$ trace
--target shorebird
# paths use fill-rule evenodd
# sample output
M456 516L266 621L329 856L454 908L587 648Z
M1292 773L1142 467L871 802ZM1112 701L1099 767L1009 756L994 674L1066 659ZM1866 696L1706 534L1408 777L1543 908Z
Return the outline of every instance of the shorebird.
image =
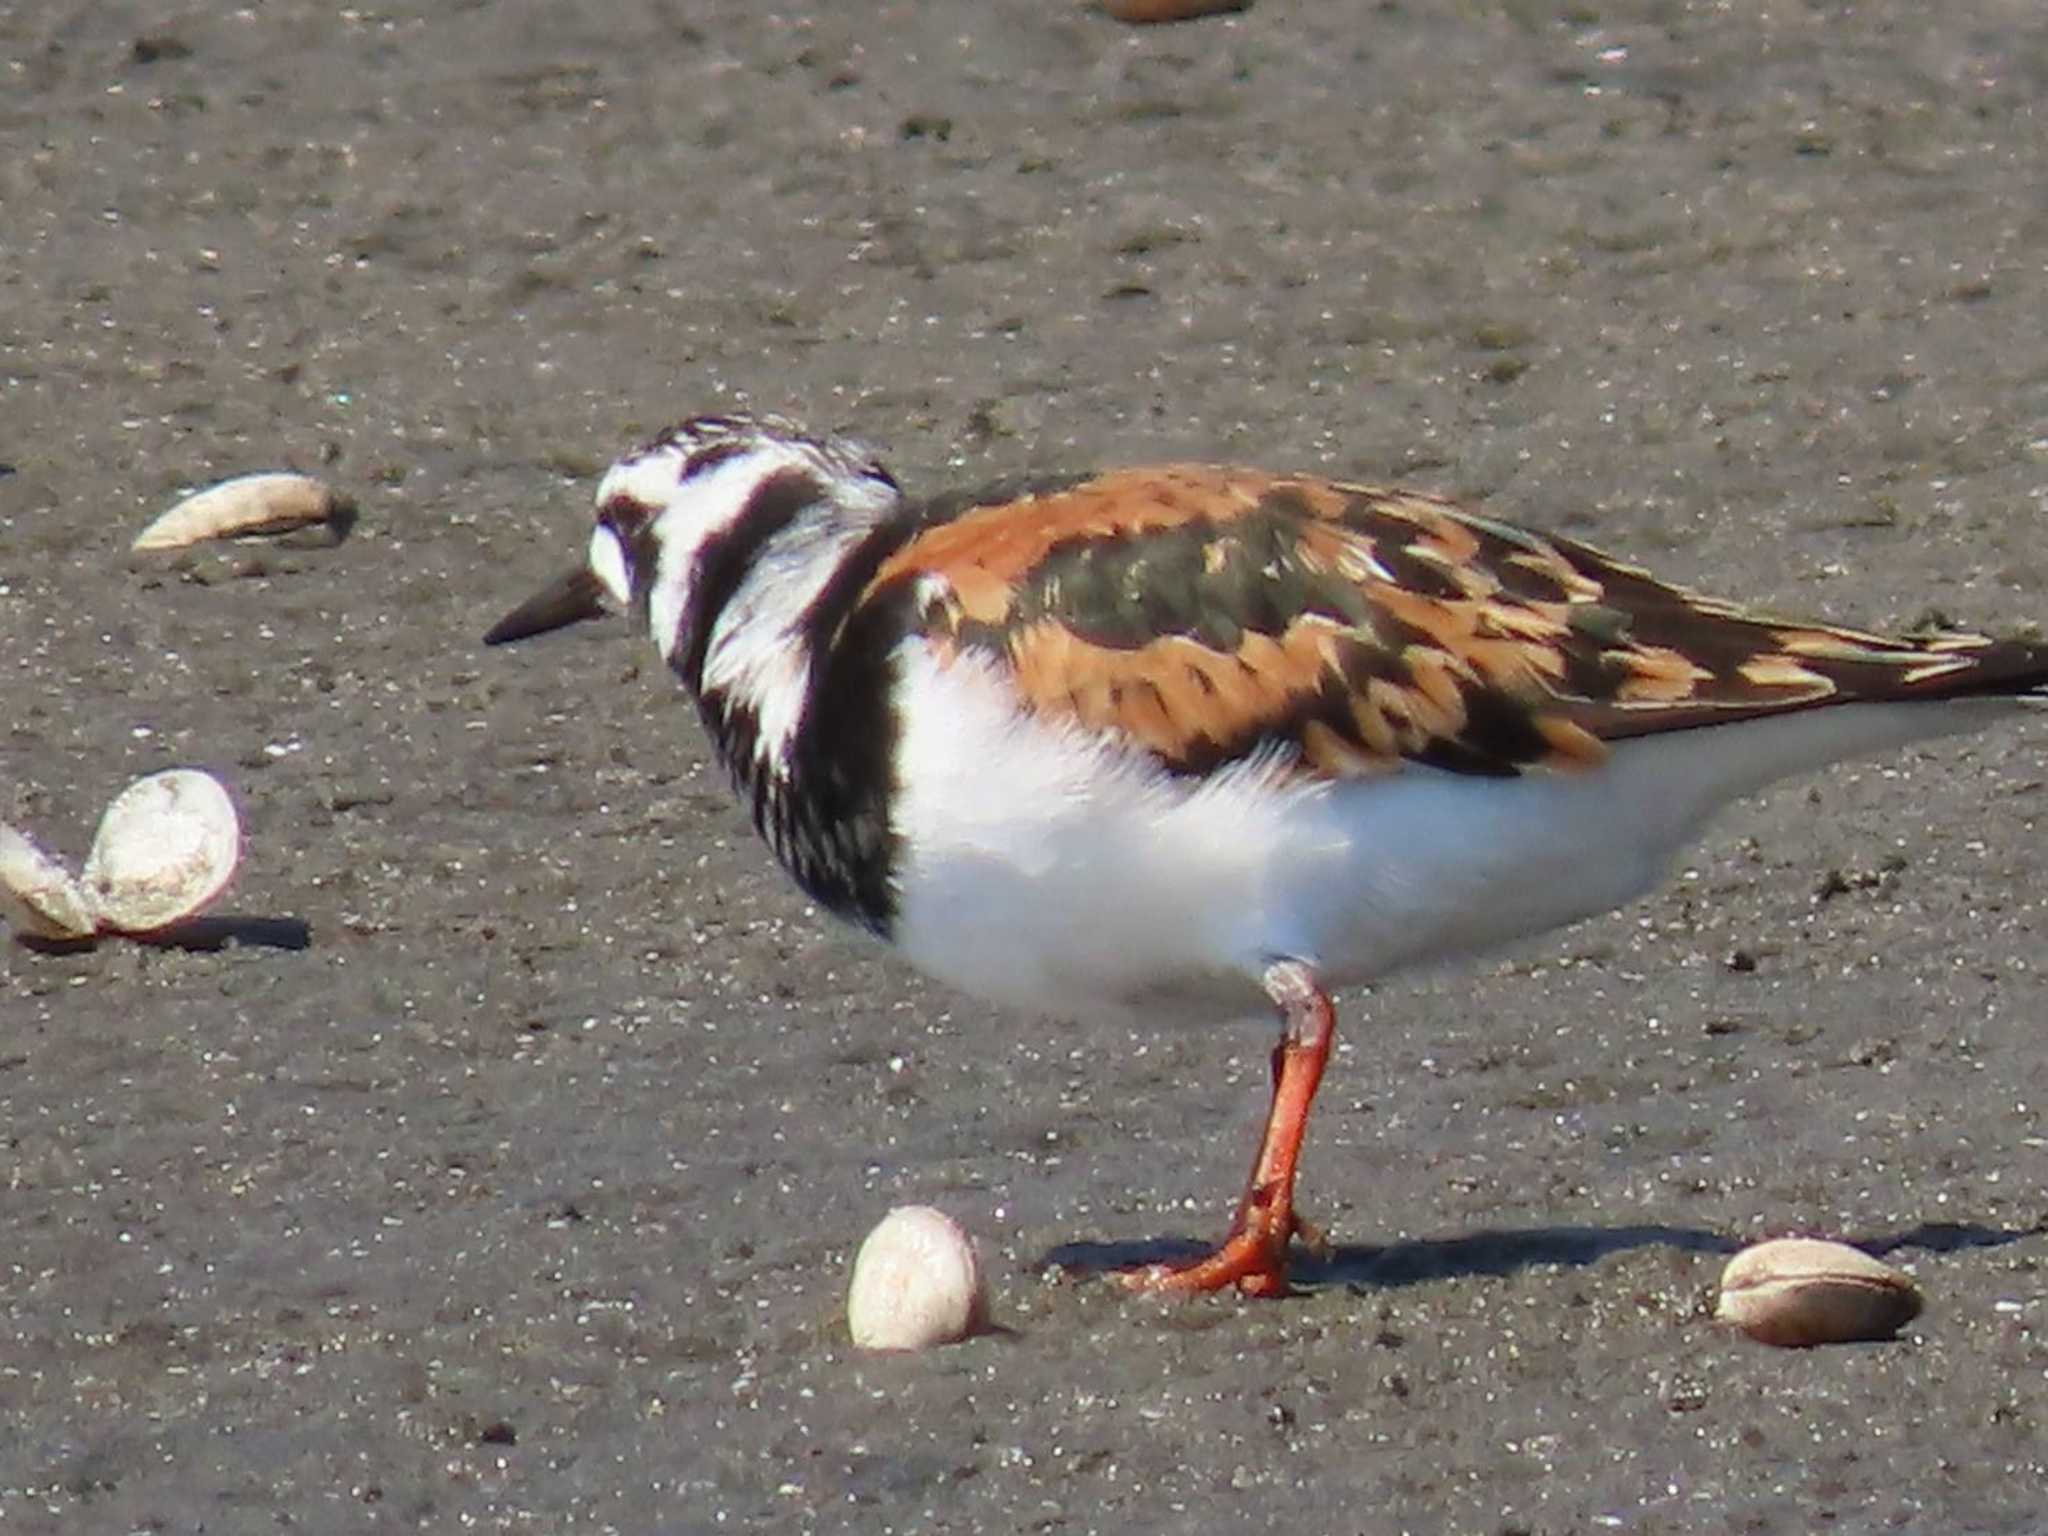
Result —
M774 855L815 901L956 988L1027 1011L1206 1023L1277 1011L1271 1108L1227 1237L1204 1258L1124 1272L1141 1289L1285 1294L1291 1242L1315 1235L1295 1211L1296 1172L1307 1118L1333 1043L1332 990L1562 926L1643 894L1721 805L1774 781L1840 759L1982 726L2048 694L2048 645L1956 633L1901 638L1771 615L1687 591L1575 541L1501 521L1433 494L1240 467L1173 464L1010 481L977 491L918 500L863 445L775 418L712 414L687 419L618 461L601 480L586 561L493 627L488 643L515 640L617 606L634 615L697 707L712 746Z

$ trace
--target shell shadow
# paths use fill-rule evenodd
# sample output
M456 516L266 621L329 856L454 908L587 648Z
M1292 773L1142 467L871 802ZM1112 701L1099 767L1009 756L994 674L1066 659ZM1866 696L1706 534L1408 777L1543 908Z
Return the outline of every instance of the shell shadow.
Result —
M213 952L234 944L301 952L311 946L311 926L301 918L224 913L191 917L146 934L130 935L135 941L158 947Z
M36 953L48 955L74 955L88 953L107 940L117 938L152 947L211 953L235 944L294 951L310 948L311 927L304 919L240 914L214 914L183 919L149 932L123 933L109 932L70 938L15 933L15 942Z
M1849 1241L1875 1256L1883 1257L1905 1249L1917 1249L1940 1253L1953 1253L1964 1249L2001 1247L2048 1234L2048 1217L2025 1228L1995 1228L1973 1223L1943 1222L1923 1222L1888 1235Z

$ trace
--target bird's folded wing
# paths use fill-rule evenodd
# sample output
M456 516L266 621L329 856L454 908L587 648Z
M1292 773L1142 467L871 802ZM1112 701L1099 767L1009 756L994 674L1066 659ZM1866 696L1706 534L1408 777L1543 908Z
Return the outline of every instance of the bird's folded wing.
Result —
M2041 648L1965 634L1901 640L1827 625L1791 622L1692 594L1575 542L1495 521L1433 496L1299 476L1177 465L1113 472L1040 495L955 503L927 520L874 571L860 606L889 608L944 655L975 653L1005 668L1025 708L1130 741L1177 773L1200 773L1259 752L1291 748L1301 771L1336 777L1387 773L1408 762L1491 776L1597 766L1614 740L1856 699L1931 697L2037 687L2048 659Z

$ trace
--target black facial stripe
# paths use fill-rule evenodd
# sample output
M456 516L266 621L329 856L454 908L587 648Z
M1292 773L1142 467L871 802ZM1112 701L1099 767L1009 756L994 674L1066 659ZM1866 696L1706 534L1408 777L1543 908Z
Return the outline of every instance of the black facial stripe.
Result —
M726 531L706 541L696 556L688 604L683 612L670 665L693 693L700 692L710 633L717 618L745 580L763 547L824 493L811 473L789 468L762 480Z
M739 441L729 440L715 442L693 453L687 458L678 475L679 482L689 479L749 451L747 445Z

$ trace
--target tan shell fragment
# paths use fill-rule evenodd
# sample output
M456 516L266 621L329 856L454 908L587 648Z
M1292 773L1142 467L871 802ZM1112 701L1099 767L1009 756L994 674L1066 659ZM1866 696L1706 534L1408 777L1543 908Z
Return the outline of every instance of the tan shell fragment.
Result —
M892 1209L866 1238L854 1262L847 1307L850 1330L855 1345L870 1350L918 1350L963 1339L988 1325L988 1290L974 1239L954 1220L931 1206L908 1206Z
M208 539L280 533L332 519L338 500L325 482L293 472L261 472L233 478L186 497L144 529L131 546L136 550L178 549Z
M1850 1245L1817 1239L1789 1238L1760 1243L1737 1254L1723 1271L1716 1317L1762 1343L1787 1347L1888 1339L1923 1310L1922 1294L1906 1275Z
M64 865L15 828L0 823L0 914L20 936L59 940L91 938L97 924L77 880Z
M219 781L197 770L173 770L138 779L113 800L102 818L82 873L83 894L101 929L140 934L165 927L200 910L224 889L236 868L240 847L239 821L232 801Z

